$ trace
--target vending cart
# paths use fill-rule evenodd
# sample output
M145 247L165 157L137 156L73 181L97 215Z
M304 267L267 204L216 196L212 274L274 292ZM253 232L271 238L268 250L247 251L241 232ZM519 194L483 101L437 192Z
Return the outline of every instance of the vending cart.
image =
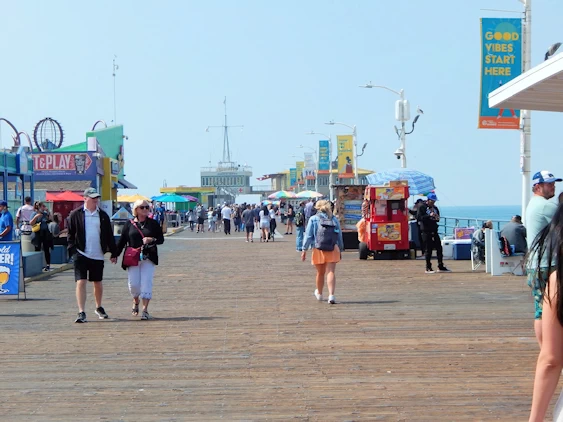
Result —
M401 181L399 182L390 182L389 186L376 186L370 185L366 187L364 198L365 230L365 242L360 242L359 253L360 259L367 259L368 256L372 256L376 259L410 259L409 226L409 216L407 202L409 195L407 182Z

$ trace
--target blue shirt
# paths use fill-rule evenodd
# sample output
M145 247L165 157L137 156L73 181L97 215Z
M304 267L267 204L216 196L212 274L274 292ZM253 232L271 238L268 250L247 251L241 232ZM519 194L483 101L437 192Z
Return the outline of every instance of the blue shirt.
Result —
M13 240L13 231L14 229L13 218L9 211L4 211L0 216L0 233L4 231L7 227L10 227L11 229L6 235L0 238L0 241L9 241Z
M327 218L329 217L324 213L320 213L312 216L309 220L306 228L302 250L305 251L312 245L314 246L319 223L320 221L320 216ZM335 224L338 235L337 245L342 252L344 250L342 233L341 229L340 224L337 218L333 216L333 220Z

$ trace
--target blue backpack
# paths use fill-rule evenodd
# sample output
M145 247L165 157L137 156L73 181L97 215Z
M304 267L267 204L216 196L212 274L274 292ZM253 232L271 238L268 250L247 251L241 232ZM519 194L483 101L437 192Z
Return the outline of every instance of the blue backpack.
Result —
M338 232L336 224L334 217L330 218L330 219L319 213L319 222L315 238L315 248L324 251L333 251L336 244L338 240Z

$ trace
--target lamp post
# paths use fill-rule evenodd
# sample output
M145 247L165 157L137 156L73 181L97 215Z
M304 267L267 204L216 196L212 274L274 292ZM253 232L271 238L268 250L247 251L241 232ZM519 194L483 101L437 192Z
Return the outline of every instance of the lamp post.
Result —
M405 99L404 90L396 91L385 86L373 85L370 80L369 83L359 87L364 88L378 88L387 90L396 94L401 98L395 102L395 119L401 122L401 131L395 125L395 131L397 134L400 141L400 148L395 151L396 158L401 160L401 168L407 168L406 151L406 135L413 133L416 123L423 111L419 108L417 108L417 114L413 120L412 127L410 132L406 132L405 124L410 118L410 103Z
M302 148L307 148L313 151L314 153L314 165L316 169L315 178L315 192L318 192L318 178L319 164L317 156L317 150L314 148L302 145L300 145L299 148L304 149Z
M355 158L354 169L354 184L359 184L358 177L358 164L357 160L358 156L357 151L357 134L356 125L351 126L345 123L339 122L335 122L331 120L331 121L324 123L327 125L341 125L349 128L352 130L353 142L353 147L354 149L353 154ZM364 145L364 149L365 151L365 147L367 144ZM363 151L362 154L363 156Z
M319 135L323 136L327 138L329 142L329 149L328 153L329 157L329 195L330 201L333 201L334 197L333 191L332 174L333 176L332 162L333 164L332 155L332 149L333 151L332 142L332 138L330 134L329 135L311 130L310 132L307 132L304 134L309 135ZM316 176L318 179L318 174Z

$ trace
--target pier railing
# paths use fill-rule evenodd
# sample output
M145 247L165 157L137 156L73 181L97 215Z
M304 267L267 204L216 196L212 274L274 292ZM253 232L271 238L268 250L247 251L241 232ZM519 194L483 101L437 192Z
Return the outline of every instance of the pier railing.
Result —
M454 236L454 229L457 228L474 227L476 230L482 227L482 224L489 220L485 219L474 218L460 217L441 217L439 225L439 234L442 236ZM494 230L500 231L504 225L511 220L492 220Z

